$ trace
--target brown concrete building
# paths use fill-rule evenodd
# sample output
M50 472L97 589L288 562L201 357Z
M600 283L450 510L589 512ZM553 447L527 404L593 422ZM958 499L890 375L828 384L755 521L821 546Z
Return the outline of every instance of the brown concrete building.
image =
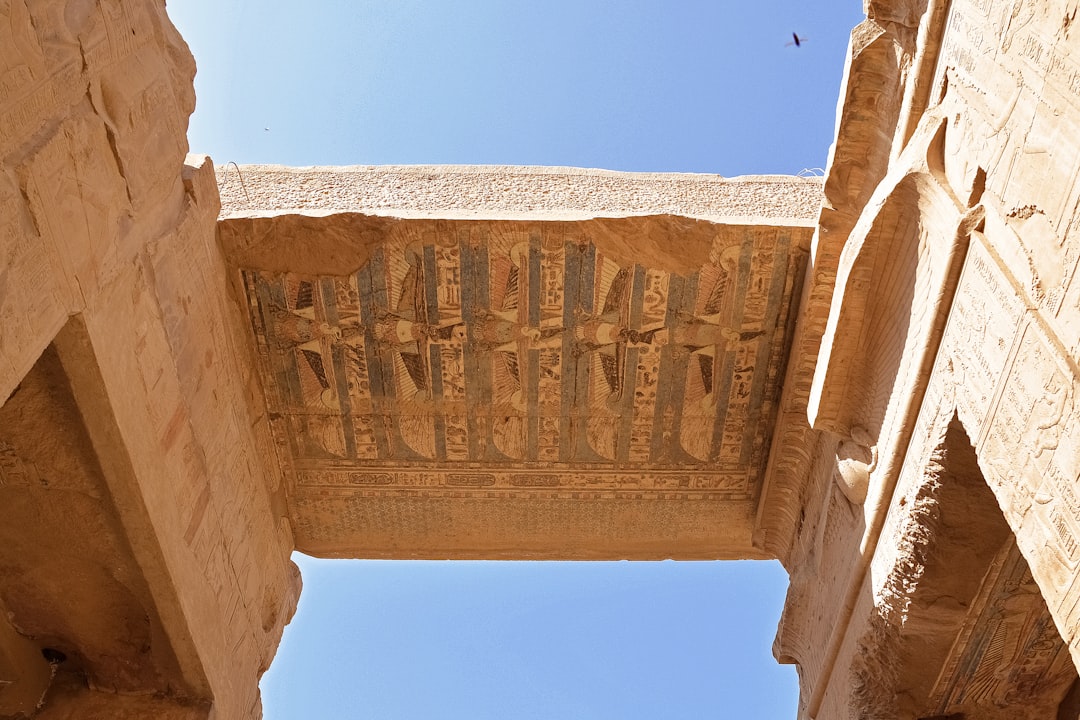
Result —
M194 61L158 1L0 0L0 718L259 718L258 687L301 592L291 550L329 557L440 558L780 558L792 581L774 648L778 661L799 666L801 718L1078 718L1080 713L1080 235L1080 36L1072 40L1076 3L1003 0L866 0L868 19L854 30L826 179L645 175L544 168L245 168L243 187L186 150Z

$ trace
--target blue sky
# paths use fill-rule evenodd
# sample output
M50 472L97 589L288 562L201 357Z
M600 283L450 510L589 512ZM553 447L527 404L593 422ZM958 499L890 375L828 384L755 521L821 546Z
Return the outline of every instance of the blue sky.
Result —
M441 2L334 0L283 3L275 0L171 0L168 10L196 56L198 105L189 131L190 148L222 162L289 164L530 164L723 174L790 174L826 165L849 30L862 19L861 2L690 2L458 0ZM769 652L783 600L786 575L776 562L682 563L451 563L323 561L297 556L306 584L300 608L262 685L268 720L326 717L405 719L482 719L795 718L797 691L795 670L777 665ZM794 31L807 40L800 47L786 46Z
M632 563L370 562L303 560L306 593L274 664L262 683L267 718L345 717L350 718L459 718L473 720L588 720L638 718L794 718L797 693L794 668L778 666L769 653L787 577L775 562Z
M291 165L421 163L572 165L620 170L709 172L723 174L790 173L824 164L833 129L836 99L850 29L862 19L860 0L832 0L826 3L718 0L703 2L607 0L428 0L278 2L274 0L172 0L168 9L191 44L200 68L196 83L199 105L190 130L193 150L211 153L218 162L273 162ZM795 31L808 39L801 47L784 47Z

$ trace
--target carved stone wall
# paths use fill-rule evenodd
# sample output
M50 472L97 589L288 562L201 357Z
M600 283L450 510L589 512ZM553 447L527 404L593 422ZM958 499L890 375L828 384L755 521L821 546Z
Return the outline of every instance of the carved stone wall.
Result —
M259 715L257 678L269 663L299 591L298 577L287 556L293 542L275 493L281 482L276 467L265 463L270 440L252 431L255 382L250 356L235 338L237 319L227 311L223 262L213 238L219 206L213 170L205 158L187 158L186 119L194 105L194 61L158 1L114 0L98 3L10 0L0 3L0 403L0 639L0 715L29 714L40 704L42 717L251 717Z
M296 603L300 582L288 552L389 557L780 557L792 578L774 652L800 668L800 718L1076 718L1080 696L1080 248L1080 53L1074 2L999 0L868 0L866 21L854 30L824 192L818 180L610 173L557 168L218 168L185 152L194 63L159 2L0 1L0 716L259 718L258 685Z
M867 3L868 20L854 31L821 225L815 239L817 272L809 281L800 340L817 356L811 373L789 371L778 432L804 441L789 455L776 437L759 517L759 541L781 555L792 573L789 597L775 646L778 658L799 664L802 693L799 717L1051 717L1066 697L1080 661L1077 486L1080 481L1080 410L1074 402L1080 387L1080 281L1075 280L1080 243L1076 233L1080 162L1077 40L1071 30L1076 10L1066 3L981 0ZM969 533L1001 513L994 542L962 540L953 522ZM889 146L854 173L847 153L853 148L878 147L887 137ZM945 499L960 487L988 488L994 503ZM952 504L968 507L969 517L956 521ZM813 298L832 296L824 313ZM960 554L946 548L954 542L971 549Z
M228 201L218 231L258 355L272 432L279 445L297 548L324 556L534 558L759 558L751 542L752 526L807 250L817 180L637 174L521 168L369 168L297 170L243 166L218 170ZM276 212L251 211L249 198L266 198L270 187L279 191ZM463 216L455 220L414 217L425 214ZM506 196L538 199L509 204ZM471 194L496 185L501 192Z

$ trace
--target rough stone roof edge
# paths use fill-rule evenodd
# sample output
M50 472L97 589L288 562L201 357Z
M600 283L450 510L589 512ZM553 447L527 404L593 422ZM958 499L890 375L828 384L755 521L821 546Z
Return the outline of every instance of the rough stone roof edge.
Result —
M639 173L578 168L537 166L319 166L241 165L238 172L232 163L215 167L222 203L221 218L269 216L291 213L318 215L349 212L408 218L539 220L581 220L596 217L620 217L669 214L730 224L815 226L823 195L821 178L772 175L750 175L731 178L703 173Z

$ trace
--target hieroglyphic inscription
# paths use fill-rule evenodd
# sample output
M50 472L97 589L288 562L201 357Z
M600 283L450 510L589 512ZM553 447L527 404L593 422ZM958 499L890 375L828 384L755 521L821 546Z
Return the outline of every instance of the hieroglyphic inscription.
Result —
M397 469L385 472L356 470L351 468L331 469L298 470L297 483L301 487L346 488L368 488L382 492L475 487L508 492L532 490L549 494L554 491L563 496L582 491L597 493L677 493L702 497L706 494L720 495L726 498L750 499L749 473L744 471L722 472L637 472L583 471L579 468L558 473L538 471L530 472L480 472L464 473L439 470Z
M1052 554L1053 564L1041 563L1035 567L1037 573L1053 569L1072 573L1080 564L1080 496L1076 490L1080 481L1080 431L1075 400L1078 390L1066 363L1036 323L1031 323L1025 329L980 454L984 459L987 479L995 489L1008 517L1023 519L1024 529L1018 536L1022 549ZM1062 616L1072 616L1077 599L1075 591L1048 594L1048 604ZM1053 586L1051 579L1043 577L1039 580Z
M995 41L995 36L989 34L989 29L994 27L989 18L994 0L958 0L951 4L942 36L944 39L934 77L933 87L940 88L948 68L958 72L962 78L967 79L976 76L979 63L988 50Z
M0 439L0 488L7 486L32 486L48 484L41 479L37 470L33 464L25 462L16 452L14 448Z
M756 423L775 403L777 365L783 358L775 343L790 303L791 278L803 255L789 252L790 236L782 229L719 235L708 262L697 272L680 274L617 260L587 240L537 225L491 234L466 224L459 228L409 234L385 242L358 271L344 277L244 271L242 275L275 433L295 460L298 485L344 488L386 493L421 488L474 492L668 492L750 498L767 446Z
M598 548L608 543L636 543L648 536L662 543L669 553L682 542L697 543L716 536L726 521L731 525L742 508L729 514L730 501L686 503L684 499L625 495L609 497L587 495L560 497L529 495L510 497L451 491L421 498L402 495L366 495L341 491L319 493L305 492L294 497L294 527L300 542L334 554L356 542L340 540L360 536L366 539L365 553L370 557L401 557L411 555L442 557L449 553L460 557L462 549L472 549L477 557L494 557L502 550L520 558L523 549L550 546L552 528L559 528L559 540ZM470 545L469 534L446 535L438 530L447 518L454 518L472 528L484 528L482 545ZM639 522L627 521L637 516Z
M18 97L20 91L33 83L35 79L45 75L45 59L40 42L34 29L33 22L25 0L11 0L6 4L3 14L0 18L0 97L13 99Z
M1060 338L1066 343L1066 351L1069 356L1080 359L1080 282L1076 279L1080 274L1080 257L1073 266L1070 286L1055 319ZM1080 244L1076 244L1076 249L1080 249Z
M952 79L947 112L957 119L948 131L947 173L956 188L966 187L979 168L987 174L986 189L995 195L1010 228L1016 232L1021 255L1006 260L1037 306L1051 317L1058 314L1080 257L1075 243L1066 243L1080 200L1080 146L1074 139L1080 131L1076 119L1080 110L1080 67L1062 29L1062 18L1035 4L997 0L979 3L959 0L951 6L935 83L945 83L946 73ZM995 243L1008 244L1016 240L995 236Z
M1059 697L1076 677L1067 647L1060 637L1027 564L1015 544L1010 541L997 557L972 605L959 636L958 651L952 656L931 696L931 703L942 716L958 712L972 712L981 707L990 708L1041 702L1048 697Z
M1023 308L1013 289L985 248L981 234L976 233L971 243L944 338L943 347L952 365L954 376L957 411L969 434L978 442L1013 345Z
M20 98L12 98L10 102L6 98L0 113L0 137L28 137L61 107L67 99L65 95L68 89L77 85L79 67L73 64L59 70L54 76L33 86Z
M93 32L83 51L87 65L93 67L105 67L132 54L154 41L153 22L147 7L143 4L129 0L122 1L101 6L102 23L96 25Z
M56 322L65 316L63 300L53 276L48 254L39 237L24 226L22 220L26 215L23 204L11 197L5 197L8 190L0 185L0 325L3 329L3 340L0 344L0 356L14 367L29 366L36 354L33 349L35 332L40 328ZM25 298L34 298L33 304L19 305ZM21 349L22 356L15 355Z
M31 21L25 0L15 0L7 10L5 22L0 22L0 104L0 137L11 138L29 137L61 109L72 105L80 92L85 92L86 83L78 80L85 71L96 72L134 54L158 40L149 6L133 0L102 4L96 12L84 19L78 43L63 44L54 36L44 49ZM157 98L168 101L168 105L148 105L147 109L155 120L142 126L168 125L170 131L175 131L174 106L171 96ZM137 62L143 68L154 65L144 57ZM46 68L46 50L49 54L52 67Z

